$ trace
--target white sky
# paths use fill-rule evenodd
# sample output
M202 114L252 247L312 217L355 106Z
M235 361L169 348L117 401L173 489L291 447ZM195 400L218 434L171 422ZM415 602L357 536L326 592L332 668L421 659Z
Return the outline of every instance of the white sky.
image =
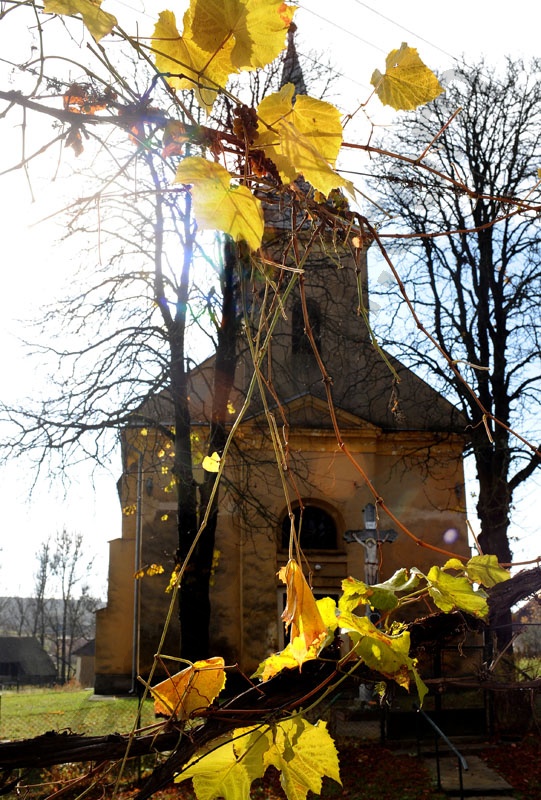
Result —
M458 0L446 4L425 0L372 0L368 4L355 0L299 0L295 20L298 26L298 51L325 51L341 76L337 105L350 112L370 96L370 76L376 67L383 71L386 54L404 41L417 48L425 63L438 72L450 70L463 53L466 63L474 63L484 54L488 63L497 65L504 55L530 58L538 55L541 14L538 2L527 0L514 10L499 13L493 3ZM108 552L106 542L120 535L121 520L115 485L120 469L118 461L92 478L90 466L77 468L66 496L61 487L41 479L30 499L28 495L30 482L28 465L23 459L0 470L0 560L0 595L32 591L35 552L44 539L65 526L83 533L92 552L97 554L93 587L95 592L104 594ZM49 179L54 170L49 159L46 170L47 183L36 182L36 200L33 204L22 172L0 177L3 198L0 231L4 257L0 301L0 334L4 358L0 375L2 397L35 393L44 389L37 364L24 361L12 333L21 331L17 319L37 317L41 301L54 299L59 293L60 279L70 267L69 257L57 242L58 232L53 224L28 228L28 223L63 205ZM185 5L151 0L127 1L103 0L103 9L113 12L128 31L136 18L139 23L139 33L150 33L158 11L170 7L180 20ZM517 557L537 557L535 519L539 488L530 483L513 517L525 545L516 550ZM19 130L12 130L7 148L5 123L1 121L3 144L0 167L13 162L20 146ZM6 25L0 23L0 54L6 58L8 45L12 53L18 38L5 36ZM372 119L379 120L379 102L375 99L367 109ZM0 69L0 87L19 88L3 79L5 72ZM63 158L73 158L70 151L64 151Z

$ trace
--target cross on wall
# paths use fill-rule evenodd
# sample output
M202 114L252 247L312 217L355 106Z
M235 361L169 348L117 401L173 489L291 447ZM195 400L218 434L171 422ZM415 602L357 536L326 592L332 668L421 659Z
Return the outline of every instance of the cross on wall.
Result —
M354 541L362 545L365 550L365 583L372 586L378 582L379 565L378 550L381 545L387 543L391 543L397 538L398 533L392 529L383 531L377 530L376 515L376 510L374 504L368 504L363 511L365 526L362 530L349 530L344 533L344 540L349 543Z

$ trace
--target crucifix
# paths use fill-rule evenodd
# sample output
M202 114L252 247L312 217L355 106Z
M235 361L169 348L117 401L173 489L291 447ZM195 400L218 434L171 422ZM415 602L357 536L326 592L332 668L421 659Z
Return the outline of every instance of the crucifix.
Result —
M363 511L365 527L360 530L349 530L344 533L344 538L346 542L356 541L364 547L365 551L365 583L372 586L378 582L379 565L378 552L379 546L385 543L390 543L394 541L398 534L395 530L377 531L376 510L375 505L368 503Z

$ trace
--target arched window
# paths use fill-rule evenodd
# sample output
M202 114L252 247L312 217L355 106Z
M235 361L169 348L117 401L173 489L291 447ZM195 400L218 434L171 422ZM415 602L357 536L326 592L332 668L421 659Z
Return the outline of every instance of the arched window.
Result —
M292 354L313 355L312 347L308 337L305 332L305 323L301 300L297 299L294 304L292 310ZM308 297L306 303L308 314L308 318L313 337L318 351L321 352L321 311L318 303Z
M337 534L335 522L329 513L319 507L311 505L305 505L302 516L302 527L300 527L300 508L294 509L295 525L296 530L301 531L300 542L302 550L337 550ZM290 533L290 520L287 515L283 520L281 542L283 549L287 549L289 545Z

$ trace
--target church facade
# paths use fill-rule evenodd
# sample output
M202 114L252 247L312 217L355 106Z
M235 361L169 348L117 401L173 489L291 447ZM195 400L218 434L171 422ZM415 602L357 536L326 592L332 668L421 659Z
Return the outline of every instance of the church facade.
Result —
M306 571L316 596L339 596L342 580L350 575L370 583L389 578L398 568L416 566L423 570L448 558L438 550L468 555L463 458L467 438L457 409L393 357L374 346L364 319L359 314L360 295L368 298L366 253L327 237L313 244L301 280L287 295L260 369L262 393L253 392L228 454L221 487L212 582L212 652L250 674L262 659L285 644L281 617L286 593L276 574L288 559L291 519L283 490L285 480L296 527L303 507L301 535ZM161 641L163 653L178 654L177 610L171 609L171 623L162 643L162 632L172 596L166 592L176 549L176 507L171 488L171 445L162 438L157 427L135 425L122 431L124 470L119 486L123 516L122 535L110 543L109 592L107 606L98 612L96 643L96 692L135 691L137 675L147 676ZM191 371L190 400L194 448L203 451L209 428L213 358ZM253 370L247 342L240 339L234 391L230 403L231 425L248 397ZM161 427L171 424L166 395L157 399L153 412ZM255 282L251 318L261 317L264 292ZM153 572L152 565L164 566L164 572L135 579L136 571ZM306 315L320 357L315 356L306 329ZM269 261L276 261L277 243L268 242ZM284 234L276 227L277 240Z

